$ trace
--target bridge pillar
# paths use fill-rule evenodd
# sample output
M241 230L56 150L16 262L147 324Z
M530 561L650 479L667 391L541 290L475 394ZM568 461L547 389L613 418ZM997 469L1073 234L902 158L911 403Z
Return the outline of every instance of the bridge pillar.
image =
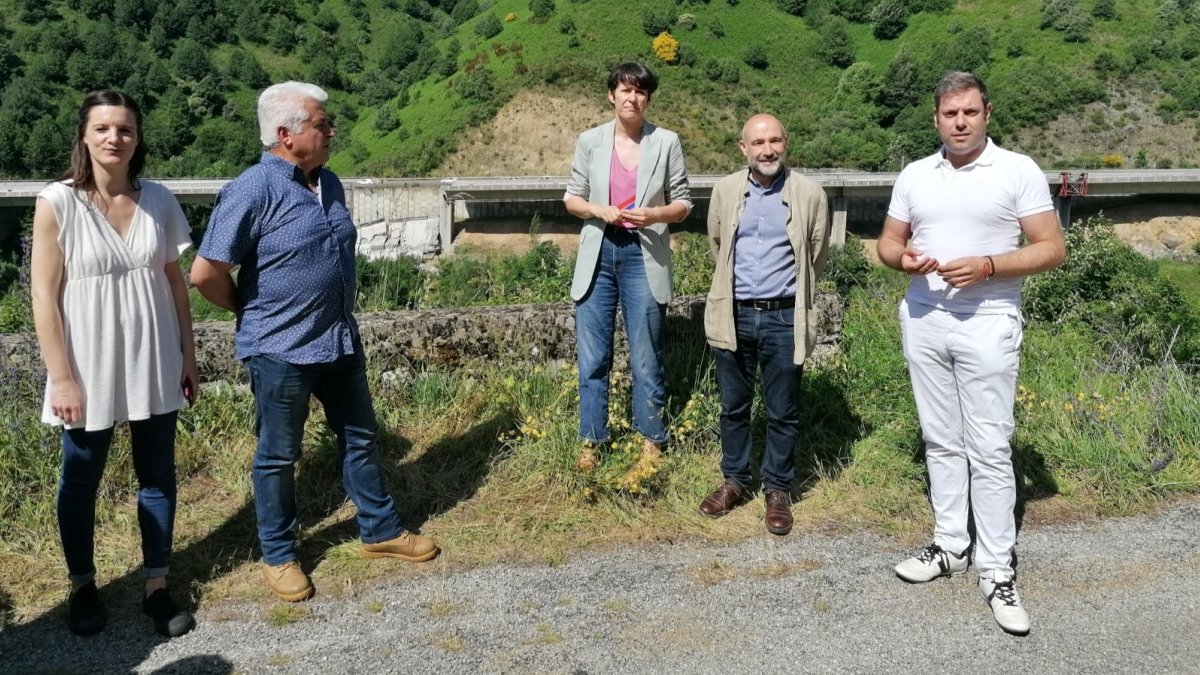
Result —
M451 252L453 247L453 235L454 225L455 203L443 190L440 195L441 199L441 203L439 209L439 242L440 254L447 254Z
M846 241L848 214L848 199L843 196L833 197L832 224L830 239L830 245L843 246Z
M1067 196L1060 196L1056 198L1057 203L1056 207L1061 227L1064 229L1068 228L1070 224L1071 206L1072 197Z

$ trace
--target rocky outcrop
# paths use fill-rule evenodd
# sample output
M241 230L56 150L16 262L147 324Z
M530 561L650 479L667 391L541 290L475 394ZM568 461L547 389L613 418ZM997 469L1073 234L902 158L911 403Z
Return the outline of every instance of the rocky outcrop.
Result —
M402 370L421 365L453 365L480 360L533 363L574 359L574 315L572 303L385 312L360 315L359 323L370 366L385 371ZM234 359L234 322L205 322L195 326L197 358L203 381L243 381L245 376L240 364ZM699 296L677 297L668 308L667 341L676 348L704 349L703 322L704 298ZM820 360L838 348L842 329L843 305L837 294L820 294L816 302L822 318L819 343L813 358ZM12 365L22 369L41 368L32 337L0 336L0 351ZM624 339L617 339L617 362L625 360ZM618 333L624 332L618 318Z

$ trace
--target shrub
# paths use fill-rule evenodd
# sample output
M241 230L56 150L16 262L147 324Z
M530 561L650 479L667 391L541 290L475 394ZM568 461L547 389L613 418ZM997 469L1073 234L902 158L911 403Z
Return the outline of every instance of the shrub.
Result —
M1104 20L1115 20L1117 16L1115 4L1115 0L1095 0L1091 14L1097 19Z
M768 67L768 56L766 51L761 45L755 44L746 47L743 51L743 61L755 69L762 70Z
M357 288L356 311L364 312L403 309L415 309L418 305L422 290L423 276L420 270L420 259L409 256L402 256L396 259L386 259L370 260L359 258L356 265Z
M1027 316L1033 320L1064 323L1073 322L1090 326L1108 350L1154 360L1169 356L1182 360L1194 358L1198 353L1197 331L1200 327L1200 318L1172 283L1158 276L1156 265L1119 242L1114 233L1111 221L1100 215L1072 225L1066 232L1067 259L1060 268L1027 278L1024 290L1024 308ZM1178 338L1173 348L1170 342L1178 329Z
M504 21L507 23L515 22L518 18L518 15L514 12L510 12L505 16Z
M474 27L474 32L480 37L484 39L489 39L499 34L503 29L502 25L498 17L493 13L486 13Z
M1100 165L1104 168L1120 168L1124 162L1122 156L1115 154L1108 154L1100 157Z
M576 33L577 28L575 23L571 17L565 16L559 21L559 29L562 34L572 35Z
M846 297L854 287L865 287L871 274L872 264L865 251L861 239L855 235L849 234L844 246L831 246L827 263L820 281L831 284L841 296Z
M669 32L664 32L655 37L652 43L652 49L657 58L666 63L673 63L678 59L679 43Z
M873 33L877 39L888 40L897 38L907 27L908 9L904 0L882 0L871 10L870 19L874 24Z
M554 12L556 8L554 0L530 0L528 5L530 10L532 20L537 23L545 23Z
M654 37L669 31L672 26L675 17L670 10L647 8L643 10L642 19L643 31L648 35Z
M794 16L802 16L806 10L807 0L776 0L779 7L785 12Z
M681 29L689 31L694 30L697 26L696 18L693 14L686 13L679 15L675 23Z
M841 68L849 67L855 60L855 55L853 43L849 30L848 22L844 19L839 17L835 17L828 20L824 25L824 29L818 49L818 53L824 61L830 65Z

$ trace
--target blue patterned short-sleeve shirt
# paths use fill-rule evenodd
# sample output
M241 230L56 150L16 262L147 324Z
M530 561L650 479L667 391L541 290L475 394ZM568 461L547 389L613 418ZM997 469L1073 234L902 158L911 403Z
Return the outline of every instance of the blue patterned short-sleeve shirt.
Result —
M355 268L356 231L346 205L343 186L330 170L319 168L319 192L310 190L300 167L266 151L258 164L251 167L220 190L198 256L239 266L236 285L241 307L237 318L236 357L240 359L266 354L294 364L326 363L354 353L358 328L352 313L356 289Z

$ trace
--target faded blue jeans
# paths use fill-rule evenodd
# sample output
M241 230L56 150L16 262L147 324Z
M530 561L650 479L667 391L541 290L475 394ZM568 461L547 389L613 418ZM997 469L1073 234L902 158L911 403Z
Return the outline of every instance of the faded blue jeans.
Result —
M301 443L311 395L320 401L337 441L345 491L357 508L357 522L363 543L379 543L399 536L403 530L393 499L385 488L377 443L378 428L366 377L364 353L359 345L356 352L329 363L296 365L265 355L250 356L245 363L256 402L256 433L258 438L252 473L259 536L265 562L270 565L280 565L296 559L295 531L298 525L294 480L295 463L301 456Z
M141 538L145 578L167 576L172 546L173 528L176 506L176 485L174 452L177 412L173 411L129 422L132 460L139 485L137 514ZM70 580L82 583L94 578L94 540L96 493L102 477L111 443L113 427L100 430L64 429L62 433L62 471L57 500L57 512L61 539Z
M590 443L608 442L611 436L608 421L610 373L612 367L616 309L620 306L628 339L632 377L632 426L646 439L659 444L667 442L667 431L662 417L667 400L663 364L663 346L666 306L655 301L647 279L638 231L609 226L606 230L593 283L587 295L577 302L575 316L580 405L580 439Z

